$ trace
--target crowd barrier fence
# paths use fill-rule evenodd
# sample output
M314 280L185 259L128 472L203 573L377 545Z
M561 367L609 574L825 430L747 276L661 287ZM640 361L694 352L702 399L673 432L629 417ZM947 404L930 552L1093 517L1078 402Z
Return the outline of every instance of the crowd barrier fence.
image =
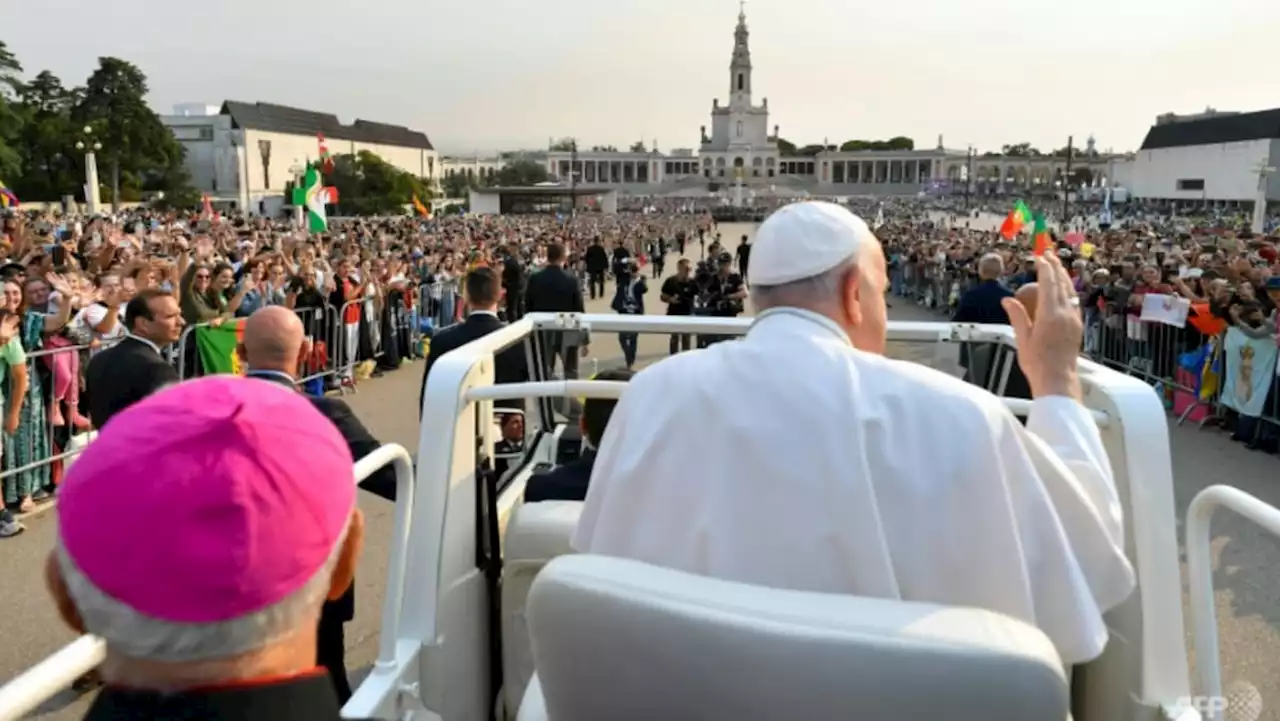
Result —
M26 367L28 379L17 431L0 433L0 485L6 505L16 506L28 497L37 501L54 490L67 465L91 438L87 400L91 389L84 386L84 370L93 356L119 341L120 337L81 345L55 345L46 338L45 347L27 353ZM424 332L455 323L462 308L456 281L423 284L390 294L376 306L370 299L356 299L336 308L331 304L293 309L303 323L310 350L300 367L300 385L322 379L327 389L353 384L356 364L367 360L378 361L388 355L388 345L396 343L396 358L422 356ZM199 350L197 332L213 324L199 323L185 327L178 341L165 350L168 358L182 380L208 375ZM360 354L361 326L368 327L369 353Z

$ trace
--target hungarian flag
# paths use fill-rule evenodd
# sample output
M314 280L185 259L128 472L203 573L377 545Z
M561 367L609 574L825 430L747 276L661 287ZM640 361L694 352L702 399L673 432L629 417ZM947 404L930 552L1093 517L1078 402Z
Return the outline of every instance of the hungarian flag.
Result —
M1047 228L1045 218L1042 212L1034 215L1034 228L1033 232L1034 244L1034 255L1039 256L1050 250L1055 246Z
M196 342L201 362L202 375L225 374L243 375L244 371L236 348L243 341L244 321L242 319L234 322L226 322L216 327L206 326L198 327L195 332Z
M1000 232L1001 236L1008 240L1012 240L1021 230L1024 226L1032 220L1032 213L1026 204L1022 201L1018 200L1002 225Z

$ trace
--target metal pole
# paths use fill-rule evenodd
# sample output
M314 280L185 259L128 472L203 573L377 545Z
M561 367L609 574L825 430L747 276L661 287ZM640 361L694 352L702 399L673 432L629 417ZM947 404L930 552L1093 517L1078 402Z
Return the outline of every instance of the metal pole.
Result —
M965 185L965 210L968 211L970 209L971 193L975 180L974 175L974 168L975 150L973 146L969 146L968 152L967 171Z
M571 187L571 218L576 217L577 199L576 192L578 175L576 167L577 161L577 149L576 138L571 141L571 161L570 165Z
M1063 188L1063 215L1061 223L1061 227L1065 230L1069 217L1072 162L1073 156L1073 136L1069 136L1067 150L1066 166L1062 184Z

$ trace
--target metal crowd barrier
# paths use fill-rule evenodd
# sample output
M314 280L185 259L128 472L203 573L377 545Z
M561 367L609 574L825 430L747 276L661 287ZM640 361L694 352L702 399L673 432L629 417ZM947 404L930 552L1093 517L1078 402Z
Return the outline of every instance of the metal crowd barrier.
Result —
M16 433L0 433L0 485L6 505L18 506L27 499L38 502L51 495L69 463L92 438L88 424L87 395L93 390L83 387L84 371L91 356L117 342L119 338L83 345L48 347L27 353L26 365L28 381ZM322 380L328 387L354 387L355 367L361 360L377 361L386 355L389 344L395 343L398 357L421 357L424 353L421 318L430 318L433 329L454 323L462 306L455 281L427 284L405 290L395 302L385 302L371 318L366 300L350 301L337 310L332 306L294 308L310 341L310 351L299 367L301 384ZM182 380L207 375L198 348L197 331L212 324L200 323L185 327L177 343L167 349L169 359ZM360 358L360 326L369 327L371 356ZM344 311L354 310L355 323L343 323Z
M27 353L26 364L27 386L22 398L18 425L14 433L3 432L0 479L5 505L19 506L26 501L38 502L50 497L67 465L87 443L90 431L87 416L87 400L82 388L82 371L92 354L116 342L112 340L85 345L57 345Z

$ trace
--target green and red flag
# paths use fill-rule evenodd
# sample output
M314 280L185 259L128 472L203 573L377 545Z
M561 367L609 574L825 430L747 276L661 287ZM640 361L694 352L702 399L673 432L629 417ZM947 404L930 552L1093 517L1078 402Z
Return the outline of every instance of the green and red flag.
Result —
M243 341L244 319L232 322L228 321L216 327L210 326L198 326L195 331L196 343L201 363L202 375L225 374L243 375L244 371L237 350L238 345Z
M1034 228L1033 232L1034 246L1034 255L1039 256L1054 248L1054 243L1050 234L1047 228L1045 217L1042 212L1034 215Z
M336 188L323 186L323 177L318 166L312 165L307 167L300 186L296 187L293 192L293 205L304 207L307 228L311 232L324 232L327 228L326 205L338 203L338 193Z
M1012 240L1021 230L1027 223L1031 222L1033 216L1029 208L1022 200L1018 200L1002 225L1000 232L1001 236L1008 240Z

